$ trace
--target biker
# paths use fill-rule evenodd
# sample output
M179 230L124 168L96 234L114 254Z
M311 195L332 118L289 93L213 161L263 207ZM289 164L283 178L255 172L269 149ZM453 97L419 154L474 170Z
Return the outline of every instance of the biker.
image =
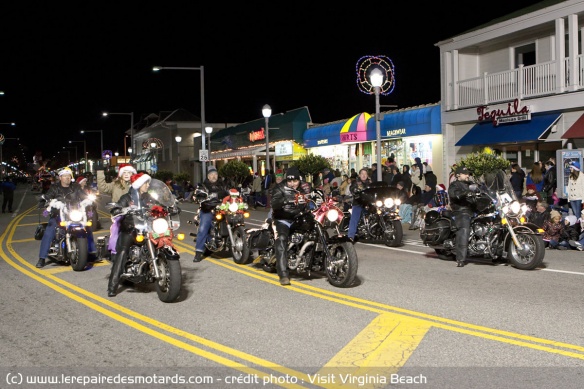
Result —
M209 200L201 202L199 212L200 223L198 229L195 246L196 248L196 253L192 262L199 262L203 260L203 256L205 249L205 244L207 240L209 231L212 225L213 215L212 211L221 201L225 197L229 195L228 190L224 182L219 178L217 170L214 166L210 165L207 170L207 177L203 183L199 185L198 189L203 191ZM195 196L201 199L201 196Z
M366 168L362 168L359 172L357 179L352 183L350 187L350 191L354 199L358 197L360 192L368 188L371 184L371 180L368 176L368 172ZM357 229L363 210L362 206L358 205L355 201L353 201L352 210L350 219L349 224L348 237L354 244L356 241L356 235Z
M108 297L115 297L119 282L124 269L125 259L128 255L128 251L133 241L134 237L132 233L133 219L132 215L127 215L116 219L120 219L119 224L120 228L118 237L116 243L116 253L111 255L113 264L109 278L108 285ZM118 201L110 211L113 217L122 213L124 209L129 207L138 208L146 206L147 194L151 179L150 175L143 173L131 175L131 185L129 190L126 194L122 195Z
M82 201L87 198L87 194L82 189L80 185L73 181L73 173L70 168L66 167L58 173L59 181L50 187L43 197L47 202L53 199L58 199L59 201L70 200ZM45 262L48 255L51 244L56 235L57 224L59 216L59 211L51 210L50 217L41 242L39 252L39 260L36 265L37 269L45 266ZM88 250L89 254L95 255L96 251L93 235L91 229L87 229Z
M456 179L450 185L448 189L448 194L452 211L454 218L456 228L457 227L455 243L456 247L456 255L457 267L464 267L468 249L468 242L470 234L470 222L472 214L472 198L470 195L474 192L468 187L471 183L469 179L471 172L467 167L459 166L455 170L455 175Z

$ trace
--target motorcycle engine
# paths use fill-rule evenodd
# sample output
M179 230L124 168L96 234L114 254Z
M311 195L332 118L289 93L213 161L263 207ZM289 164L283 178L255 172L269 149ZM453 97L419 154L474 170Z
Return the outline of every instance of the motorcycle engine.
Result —
M487 257L490 253L489 249L490 245L490 240L491 230L489 226L490 225L477 223L471 226L471 231L468 248L470 255L474 256L487 255Z
M303 234L301 233L293 233L290 237L290 243L297 244L302 242L303 240Z
M130 247L129 256L129 260L135 263L140 262L140 252L141 250L139 246L132 246Z

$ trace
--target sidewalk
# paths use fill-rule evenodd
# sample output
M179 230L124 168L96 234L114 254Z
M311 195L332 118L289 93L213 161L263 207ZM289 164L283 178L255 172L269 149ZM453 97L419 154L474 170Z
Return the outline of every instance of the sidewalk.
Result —
M36 207L38 203L38 198L42 192L31 192L31 188L29 184L18 184L14 194L14 199L12 208L14 212L10 213L0 213L0 233L4 233L9 223L20 214L27 211L32 207ZM3 196L0 196L1 201L4 200Z

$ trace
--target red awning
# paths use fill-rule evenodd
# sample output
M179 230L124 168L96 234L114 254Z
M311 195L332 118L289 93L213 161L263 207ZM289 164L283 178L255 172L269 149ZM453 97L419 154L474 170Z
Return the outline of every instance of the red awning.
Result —
M580 116L580 118L560 137L563 139L569 139L584 138L584 114Z

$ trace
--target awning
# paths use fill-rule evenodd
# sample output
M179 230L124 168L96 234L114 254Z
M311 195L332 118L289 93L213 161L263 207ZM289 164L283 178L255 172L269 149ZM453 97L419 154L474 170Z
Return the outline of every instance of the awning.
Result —
M241 157L247 157L257 155L262 152L265 154L265 150L266 146L264 145L249 147L239 149L223 151L215 152L213 151L211 154L211 160L221 159ZM272 152L269 154L273 154Z
M344 120L330 124L313 126L304 131L303 141L304 139L303 146L306 148L334 145L340 144L340 132L343 126L347 122Z
M492 122L476 123L454 146L486 145L535 141L539 140L546 131L557 122L562 113L535 115L533 114L530 121L519 122L494 126Z
M584 114L580 116L580 118L560 137L563 139L571 139L584 138Z

